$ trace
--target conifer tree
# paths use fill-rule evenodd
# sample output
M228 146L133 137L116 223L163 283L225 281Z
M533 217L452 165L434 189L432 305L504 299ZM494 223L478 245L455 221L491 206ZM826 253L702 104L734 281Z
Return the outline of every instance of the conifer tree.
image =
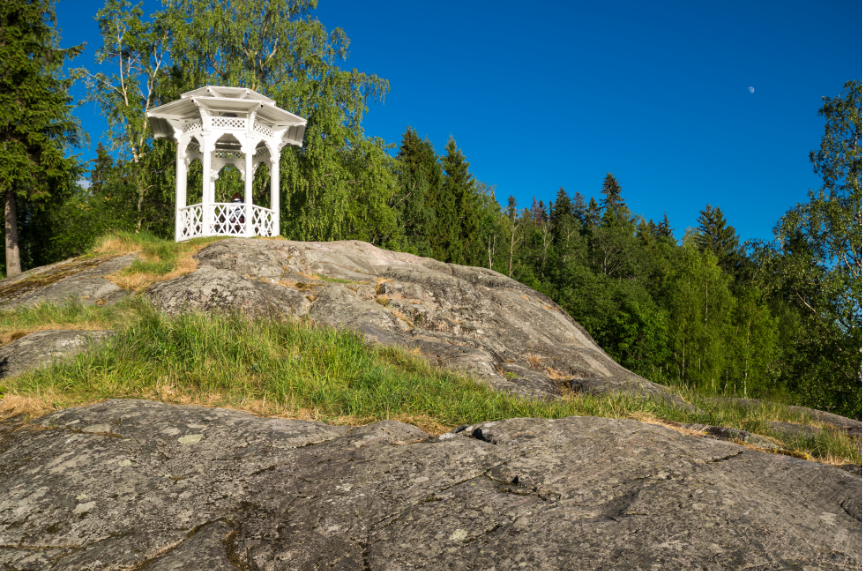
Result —
M454 138L450 137L446 147L446 153L440 158L444 174L438 213L438 228L444 232L445 256L440 258L447 262L463 264L474 264L481 260L480 219L479 205L476 193L476 182L469 170L470 163L466 161L465 156L458 147Z
M508 265L508 276L512 278L513 272L513 266L515 249L521 240L519 229L521 222L518 217L517 203L515 197L510 195L508 199L508 204L505 212L508 223L509 258Z
M598 226L601 220L602 212L600 207L597 203L595 199L591 196L587 209L585 220L585 226L586 228Z
M622 208L626 206L621 194L621 188L612 173L608 172L603 183L602 193L606 197L601 201L600 206L607 212L611 211L616 216L620 217Z
M406 242L406 249L421 255L430 256L434 254L428 237L433 230L435 219L435 202L441 187L442 171L430 141L420 139L415 130L408 126L404 134L397 156L398 189L393 201L393 207L403 231Z
M699 225L698 232L695 236L695 243L701 250L709 252L717 258L719 266L729 272L734 272L740 260L739 239L734 228L728 225L720 208L708 205L699 214Z
M73 58L84 50L82 45L60 50L53 0L6 0L0 4L0 124L0 193L5 203L5 255L7 276L13 276L21 272L17 208L19 200L36 205L69 191L74 173L78 167L76 159L64 156L64 144L76 145L85 136L71 113L69 89L74 80L61 77L60 71L66 58Z
M563 187L560 187L555 200L550 209L550 220L552 228L552 234L554 245L560 245L563 241L564 234L570 227L574 225L574 218L572 212L572 202Z
M581 227L573 212L573 204L565 190L561 187L551 208L550 217L552 240L559 262L565 265L571 257L571 251L578 238Z
M115 163L100 140L96 151L97 153L96 159L92 160L92 165L90 171L90 189L92 194L102 194L111 177L112 171Z
M588 208L583 195L580 192L576 192L574 198L572 205L572 212L579 225L583 227L587 224L587 220Z
M674 228L670 227L670 222L667 216L667 213L664 212L663 221L657 225L656 228L657 235L661 237L673 238L673 234Z

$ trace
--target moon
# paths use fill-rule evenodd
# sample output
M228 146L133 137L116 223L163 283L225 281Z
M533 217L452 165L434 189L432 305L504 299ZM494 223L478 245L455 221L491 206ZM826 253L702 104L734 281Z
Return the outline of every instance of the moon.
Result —
M755 92L755 88L751 86L749 86L748 89L751 94Z

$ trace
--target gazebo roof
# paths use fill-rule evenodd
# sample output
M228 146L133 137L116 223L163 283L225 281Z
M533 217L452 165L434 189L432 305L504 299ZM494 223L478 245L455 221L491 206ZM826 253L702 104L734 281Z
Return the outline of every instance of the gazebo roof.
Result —
M182 94L180 99L155 108L146 113L153 130L155 138L174 138L175 128L182 130L182 125L201 119L203 108L212 116L230 116L247 115L255 111L255 122L273 129L279 129L287 127L283 139L285 143L301 146L307 120L278 107L273 100L248 88L217 86L206 86Z

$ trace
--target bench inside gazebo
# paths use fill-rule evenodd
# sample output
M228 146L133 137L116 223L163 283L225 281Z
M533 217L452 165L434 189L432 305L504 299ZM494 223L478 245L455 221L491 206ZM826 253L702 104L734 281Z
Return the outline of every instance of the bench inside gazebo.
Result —
M250 89L235 87L207 86L181 94L181 99L153 109L147 113L155 137L176 140L176 186L175 241L208 236L277 236L280 232L279 188L279 162L281 150L288 144L301 147L307 120L275 106L275 101ZM216 202L215 182L222 168L230 164L238 169L244 184L243 203ZM270 169L270 209L253 203L252 185L255 169L266 161ZM201 161L203 169L202 199L200 203L187 205L187 176L190 163L196 159Z

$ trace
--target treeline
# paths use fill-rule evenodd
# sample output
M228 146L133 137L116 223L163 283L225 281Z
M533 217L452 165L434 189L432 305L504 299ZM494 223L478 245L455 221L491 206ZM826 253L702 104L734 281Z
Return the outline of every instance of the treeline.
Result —
M96 159L86 166L69 157L63 183L32 180L3 193L16 199L21 261L26 268L81 254L101 234L120 229L173 237L174 143L152 140L145 110L179 98L180 93L208 84L247 86L274 98L279 106L309 118L303 149L286 148L282 156L282 236L299 240L355 239L448 262L489 267L544 292L584 326L608 353L626 367L650 379L725 395L775 397L859 417L861 396L860 83L850 81L841 95L824 101L825 135L810 159L824 184L777 222L774 242L742 242L718 206L707 204L700 214L699 226L675 240L671 220L647 221L629 210L621 184L609 172L595 189L559 190L553 200L518 206L513 196L502 206L492 185L475 180L466 157L451 137L440 156L431 142L409 127L397 146L364 135L360 124L368 106L389 91L386 80L337 67L346 57L348 40L340 29L328 32L312 15L312 0L253 0L243 3L204 0L166 0L162 10L148 17L124 0L108 0L98 16L103 43L96 60L117 73L74 72L88 82L90 100L98 104L109 123L112 148L98 146ZM217 200L223 200L241 186L239 172L228 166L217 179ZM268 203L269 174L263 167L254 175L255 203ZM200 198L201 166L195 161L189 173L190 203ZM73 131L52 138L57 143L70 142ZM267 24L269 34L247 33ZM33 4L35 0L12 0L11 5ZM49 30L47 43L56 47L54 32ZM68 84L55 84L53 91L68 89ZM44 9L52 9L50 0L41 0ZM89 186L76 182L86 175Z

